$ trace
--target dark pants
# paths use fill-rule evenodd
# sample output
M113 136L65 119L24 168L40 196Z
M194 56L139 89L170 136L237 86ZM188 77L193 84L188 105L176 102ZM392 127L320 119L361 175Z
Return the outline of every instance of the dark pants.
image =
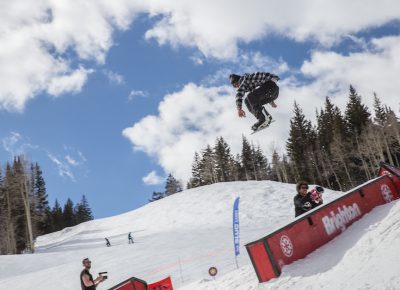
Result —
M268 81L253 91L248 94L246 100L245 98L245 103L248 110L260 121L264 121L265 117L262 111L264 105L273 101L276 100L279 94L279 88L274 81ZM264 109L267 114L269 113Z

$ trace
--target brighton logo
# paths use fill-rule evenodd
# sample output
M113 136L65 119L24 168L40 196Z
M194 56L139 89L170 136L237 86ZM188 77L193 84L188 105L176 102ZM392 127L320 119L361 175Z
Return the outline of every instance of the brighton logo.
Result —
M384 184L382 185L381 186L381 192L384 199L386 203L392 202L393 198L392 192L388 185Z
M326 233L329 235L333 234L335 231L340 230L343 232L346 228L346 225L358 217L362 215L358 205L355 203L352 204L354 205L348 206L343 205L342 208L338 207L337 210L337 214L333 211L330 212L330 216L324 216L322 219L325 229Z
M290 257L292 256L293 252L293 245L289 237L285 235L282 235L280 239L280 246L282 251L285 256Z

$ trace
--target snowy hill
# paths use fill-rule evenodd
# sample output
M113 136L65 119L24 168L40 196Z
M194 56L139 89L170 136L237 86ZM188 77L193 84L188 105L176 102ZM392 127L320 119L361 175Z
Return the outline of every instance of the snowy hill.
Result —
M0 256L0 289L28 289L43 290L58 289L63 290L80 289L79 278L82 259L89 256L93 263L91 272L109 271L109 279L97 288L106 289L132 276L151 282L156 281L170 275L176 289L247 289L400 289L400 279L398 268L400 257L400 203L394 202L377 208L353 225L337 238L304 259L284 268L280 278L259 285L244 245L293 220L294 212L293 205L294 185L268 181L221 183L187 190L130 212L113 217L91 221L38 238L36 245L37 252L32 255ZM232 208L234 199L240 195L240 222L241 254L238 258L239 269L236 268L232 237ZM324 195L325 201L332 200L343 194L328 190ZM214 281L208 275L208 269L212 266L218 267L219 273ZM131 231L136 244L129 245L127 236ZM109 238L112 247L105 247L105 237Z

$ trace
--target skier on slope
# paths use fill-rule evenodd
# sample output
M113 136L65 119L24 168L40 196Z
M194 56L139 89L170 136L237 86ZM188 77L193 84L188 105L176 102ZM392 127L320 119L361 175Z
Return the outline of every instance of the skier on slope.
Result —
M228 76L233 87L237 88L236 103L239 117L246 117L245 111L242 108L243 99L245 94L248 93L245 103L248 110L259 120L250 128L255 131L261 126L266 127L271 123L272 119L271 115L266 110L263 105L270 103L273 108L277 107L274 101L276 100L279 94L279 88L276 83L280 78L273 74L265 72L257 72L250 74L247 73L242 76L234 74Z
M128 237L128 244L132 243L133 245L134 242L132 237L131 232L129 232Z
M299 181L296 186L297 194L294 198L295 212L295 217L296 217L322 204L323 204L322 194L324 190L321 186L317 186L310 191L308 191L308 183L304 181Z
M111 247L111 244L108 238L105 238L106 242L106 246L109 247Z

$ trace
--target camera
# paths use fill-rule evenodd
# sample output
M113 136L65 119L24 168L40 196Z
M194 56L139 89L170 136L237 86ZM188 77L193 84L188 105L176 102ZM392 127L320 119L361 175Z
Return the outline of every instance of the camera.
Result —
M107 273L108 275L108 272L99 272L98 274L104 278L105 279L109 278L108 277Z
M323 192L324 194L324 188L320 186L316 186L315 189L317 192L322 194Z

